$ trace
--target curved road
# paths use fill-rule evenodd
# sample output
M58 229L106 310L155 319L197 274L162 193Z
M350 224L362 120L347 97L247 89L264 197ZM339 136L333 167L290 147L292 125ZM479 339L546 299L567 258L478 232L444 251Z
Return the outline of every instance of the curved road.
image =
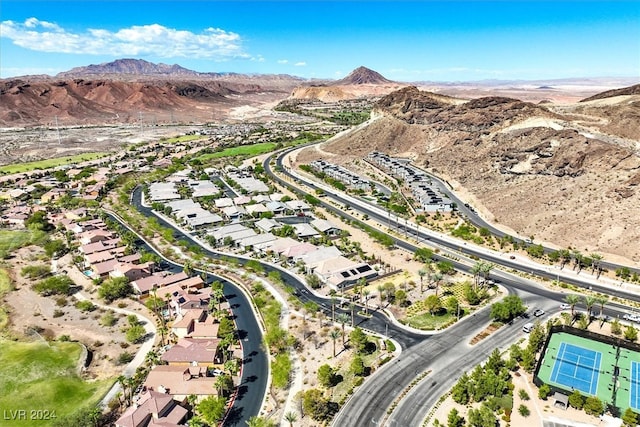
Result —
M442 334L423 338L419 344L406 347L402 354L390 365L382 368L375 378L363 384L335 417L333 426L389 425L398 426L420 425L427 412L455 383L460 374L486 359L493 349L514 341L521 334L521 326L529 320L517 319L512 326L505 326L472 348L466 342L480 329L470 332L468 321L459 322ZM496 271L490 276L504 284L509 291L520 295L527 305L542 308L548 312L558 309L558 304L565 294L551 291L518 277ZM407 232L419 239L424 239L449 248L516 269L523 269L522 265L496 257L479 248L462 248L457 241L452 244L450 240L408 227ZM607 294L635 300L640 300L637 294L592 284L563 275L563 280L582 287L587 287ZM402 391L422 372L428 368L430 372L425 379L418 383L397 405L391 416L387 417L387 410ZM392 219L388 215L359 202L356 209L383 223ZM552 274L541 266L527 266L525 271L553 278L559 277L559 273ZM610 304L604 314L618 316L625 312L625 306ZM352 198L332 192L330 197L344 205L354 205ZM486 325L489 320L487 310L477 313L474 325ZM264 163L265 170L283 185L292 186L272 173L268 157ZM397 246L413 252L417 247L395 238ZM323 203L324 207L347 217L353 218L330 205ZM470 268L466 265L453 261L456 268L465 271ZM286 174L286 170L282 165L282 154L278 159L278 165ZM305 185L315 189L320 187L305 180ZM301 180L302 177L290 175L292 180ZM404 227L396 222L401 231Z
M247 297L236 285L222 277L204 271L207 275L206 282L220 281L223 285L225 297L229 302L235 318L236 325L242 344L243 353L242 374L237 396L224 423L225 426L245 426L250 417L259 415L267 387L269 367L267 356L262 347L262 333L257 320L253 312L251 303ZM148 218L155 215L151 209L141 204L141 191L139 187L134 191L132 200L135 207ZM183 233L182 230L167 222L161 216L155 216L162 226L171 228L179 239L190 239L189 235ZM170 269L174 272L181 271L182 265L168 260L153 247L144 240L144 245L147 250L155 252L170 264ZM205 254L212 257L219 257L215 253L202 249ZM111 216L122 224L128 226L117 217Z

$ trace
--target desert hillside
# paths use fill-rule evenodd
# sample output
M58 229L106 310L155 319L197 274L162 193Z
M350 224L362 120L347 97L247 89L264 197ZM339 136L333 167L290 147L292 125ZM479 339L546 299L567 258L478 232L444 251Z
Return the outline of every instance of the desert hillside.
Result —
M320 100L326 102L334 102L358 98L376 97L385 95L407 85L404 83L400 83L389 80L376 71L361 66L355 69L343 79L320 84L309 84L296 87L292 92L290 99L300 99L307 100L311 99Z
M623 125L618 122L637 118L639 95L626 95L624 102L595 100L574 105L550 106L503 97L488 97L462 101L410 88L405 88L380 99L374 110L370 122L326 144L319 150L309 149L297 158L303 163L318 157L331 157L331 161L351 165L373 150L415 158L415 163L445 178L489 219L508 230L559 247L573 247L585 252L600 252L625 262L640 263L640 217L637 213L640 204L640 159L632 144L640 142L640 134L637 127Z

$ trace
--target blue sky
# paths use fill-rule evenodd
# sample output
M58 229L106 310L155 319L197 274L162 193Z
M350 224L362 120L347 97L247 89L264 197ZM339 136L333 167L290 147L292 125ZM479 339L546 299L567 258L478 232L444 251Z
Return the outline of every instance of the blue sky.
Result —
M137 58L170 64L176 63L190 69L206 72L283 73L310 78L341 78L357 66L364 65L398 81L470 81L488 79L545 79L579 77L640 77L640 1L440 1L225 1L63 0L2 0L0 7L0 78L30 74L55 74L73 67L112 61L119 58Z

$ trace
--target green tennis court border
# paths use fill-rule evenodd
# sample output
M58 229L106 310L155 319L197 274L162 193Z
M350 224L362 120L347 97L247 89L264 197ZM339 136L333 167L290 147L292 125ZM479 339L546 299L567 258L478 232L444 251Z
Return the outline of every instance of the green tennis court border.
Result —
M602 354L597 386L595 394L607 407L614 416L618 416L630 407L637 412L639 408L633 406L631 399L631 361L640 361L640 345L626 341L621 338L606 336L564 325L556 325L551 328L550 334L542 349L534 374L534 382L538 387L544 384L549 385L552 391L568 395L572 393L571 389L564 385L551 381L551 376L561 343L564 342L598 352ZM585 396L590 396L588 393L580 392ZM638 397L634 397L634 402L638 402Z

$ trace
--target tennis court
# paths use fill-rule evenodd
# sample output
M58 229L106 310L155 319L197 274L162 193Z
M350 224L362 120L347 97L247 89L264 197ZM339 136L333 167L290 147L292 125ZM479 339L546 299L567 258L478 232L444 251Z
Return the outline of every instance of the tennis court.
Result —
M569 396L575 389L586 396L596 396L604 403L618 408L622 412L629 407L635 411L640 411L640 352L621 341L603 336L601 341L596 334L591 334L589 338L580 335L582 331L573 332L572 328L555 326L558 330L553 332L543 350L543 354L536 371L536 377L540 381L556 388Z
M631 366L630 373L631 371L630 382L630 407L636 410L636 411L640 409L640 389L639 391L640 384L640 362L631 361Z
M602 354L592 350L564 342L563 341L560 345L550 379L551 381L571 389L576 389L588 394L592 395L596 394L597 387Z

